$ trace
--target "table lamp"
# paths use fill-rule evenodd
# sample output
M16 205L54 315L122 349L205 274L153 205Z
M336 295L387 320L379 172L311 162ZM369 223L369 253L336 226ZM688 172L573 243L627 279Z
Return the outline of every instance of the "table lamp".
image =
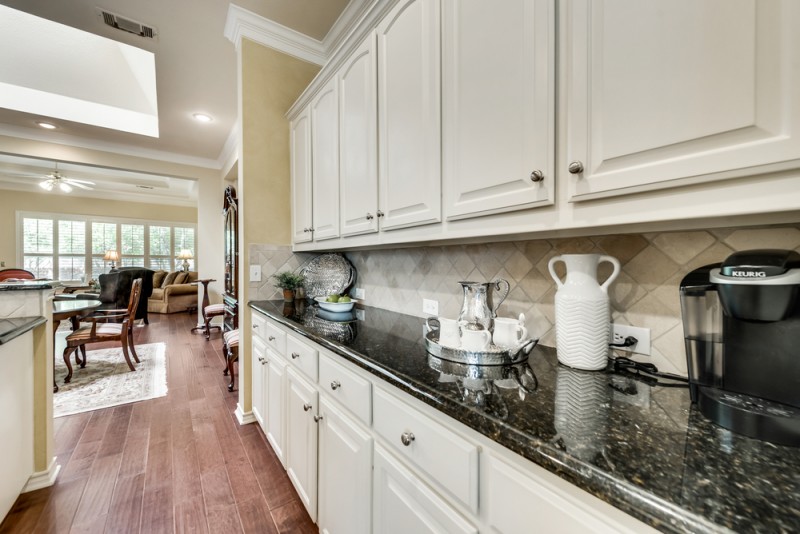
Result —
M189 264L188 260L193 258L193 253L187 249L182 249L176 258L183 260L182 267L183 272L189 272Z
M104 256L104 261L111 261L110 273L116 270L115 262L119 261L120 257L118 252L115 250L107 250Z

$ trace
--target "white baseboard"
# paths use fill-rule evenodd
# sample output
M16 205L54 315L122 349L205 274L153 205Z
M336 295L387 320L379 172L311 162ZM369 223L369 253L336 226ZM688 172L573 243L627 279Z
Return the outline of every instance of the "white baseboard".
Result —
M241 405L237 403L237 407L235 411L235 415L240 425L243 425L257 422L257 421L252 411L247 412L243 412Z
M62 466L56 463L57 458L53 457L52 461L46 470L33 473L29 478L22 490L22 493L24 493L40 489L51 486L54 484Z

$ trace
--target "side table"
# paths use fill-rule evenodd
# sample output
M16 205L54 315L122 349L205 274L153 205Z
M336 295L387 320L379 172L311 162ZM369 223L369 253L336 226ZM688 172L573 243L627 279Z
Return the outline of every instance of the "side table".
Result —
M202 313L204 321L204 326L197 326L191 329L191 333L201 332L205 334L206 339L210 339L210 332L213 328L222 331L222 327L215 325L211 327L210 322L213 318L224 314L224 304L209 305L208 288L208 283L217 281L214 279L200 279L192 283L192 285L202 284L203 288L202 307Z

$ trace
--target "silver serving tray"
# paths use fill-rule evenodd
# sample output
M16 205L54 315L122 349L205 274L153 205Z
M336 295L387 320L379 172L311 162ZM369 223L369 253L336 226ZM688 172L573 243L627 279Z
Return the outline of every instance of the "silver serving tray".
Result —
M350 262L343 255L330 253L331 254L323 254L312 259L302 268L301 272L305 278L304 286L307 298L313 299L317 297L344 293L353 283L355 279L355 270Z
M425 335L426 351L432 355L443 360L471 365L508 365L525 361L531 351L537 343L539 339L531 339L524 341L515 347L499 347L492 345L484 351L472 351L444 346L438 343L438 330L432 330Z

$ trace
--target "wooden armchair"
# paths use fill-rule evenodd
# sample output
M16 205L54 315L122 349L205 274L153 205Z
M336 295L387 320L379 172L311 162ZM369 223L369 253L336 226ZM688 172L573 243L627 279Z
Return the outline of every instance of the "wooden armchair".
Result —
M70 355L79 348L83 348L87 344L114 341L120 341L124 357L131 371L137 370L130 359L129 350L138 364L140 361L135 350L133 335L133 327L137 308L142 290L142 279L138 278L133 281L127 309L105 310L99 310L92 315L81 320L91 322L91 326L84 326L68 335L66 339L67 345L62 356L69 372L63 382L70 383L73 371L70 361ZM86 362L85 351L79 367L84 369Z

